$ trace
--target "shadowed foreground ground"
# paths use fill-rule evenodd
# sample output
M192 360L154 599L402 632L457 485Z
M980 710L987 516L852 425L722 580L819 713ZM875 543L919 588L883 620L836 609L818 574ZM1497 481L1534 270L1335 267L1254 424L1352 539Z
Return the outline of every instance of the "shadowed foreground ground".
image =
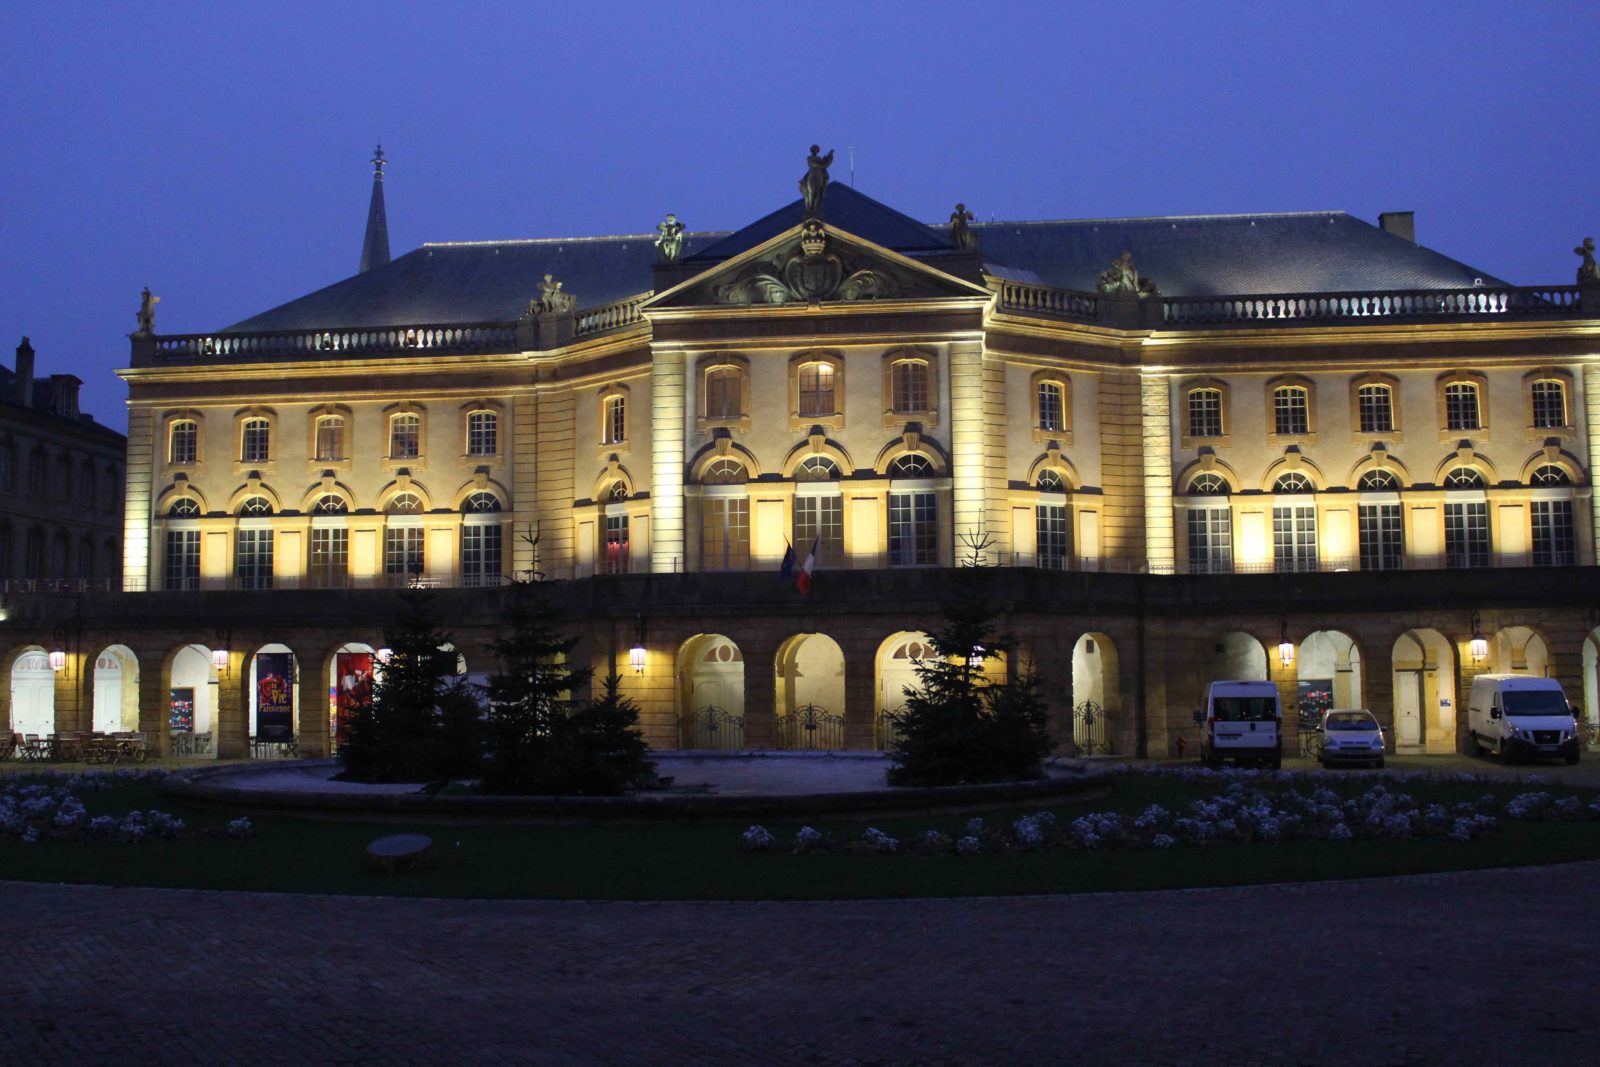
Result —
M1515 1064L1583 1062L1600 1045L1592 991L1600 986L1600 947L1593 909L1600 862L1371 881L1069 897L821 903L561 903L332 898L0 883L7 935L0 943L0 1063L280 1063L913 1064L1092 1063Z

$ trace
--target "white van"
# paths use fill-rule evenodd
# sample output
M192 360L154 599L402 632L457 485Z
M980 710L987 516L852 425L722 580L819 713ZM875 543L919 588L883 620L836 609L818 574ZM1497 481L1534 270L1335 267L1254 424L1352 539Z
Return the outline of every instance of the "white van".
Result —
M1201 727L1200 755L1204 765L1215 768L1230 759L1240 764L1256 763L1274 768L1281 768L1282 754L1281 728L1282 712L1277 686L1270 681L1224 680L1209 682L1206 688L1203 709L1195 712L1195 720Z
M1471 754L1485 748L1507 762L1523 757L1564 757L1568 764L1578 763L1580 752L1576 718L1559 683L1554 679L1523 675L1485 674L1474 678L1469 702L1468 721Z

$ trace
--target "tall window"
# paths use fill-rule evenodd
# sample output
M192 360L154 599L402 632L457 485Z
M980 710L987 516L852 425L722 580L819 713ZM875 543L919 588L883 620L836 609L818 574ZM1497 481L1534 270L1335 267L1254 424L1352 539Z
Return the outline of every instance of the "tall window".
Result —
M342 527L313 527L310 538L308 558L308 579L311 586L321 588L336 588L346 586L348 579L348 531Z
M95 473L92 460L87 460L79 467L78 494L78 499L90 507L94 505L95 483Z
M390 526L385 528L384 573L390 584L402 584L421 577L424 571L424 529L418 526Z
M1362 570L1382 570L1399 569L1403 566L1404 549L1401 505L1397 503L1363 504L1358 506L1360 564Z
M1308 389L1297 386L1285 386L1275 389L1273 394L1275 433L1281 436L1303 436L1309 434L1309 408Z
M497 586L501 583L502 567L502 528L498 522L467 522L462 526L461 541L461 559L463 584L470 587Z
M928 491L890 492L888 532L890 566L929 566L938 564L937 506L935 493Z
M1315 502L1308 501L1303 504L1295 503L1276 504L1273 509L1274 539L1274 565L1277 572L1317 570L1318 560ZM1309 494L1315 490L1308 476L1292 471L1279 477L1274 487L1276 494Z
M1567 425L1564 383L1556 380L1542 380L1532 383L1530 390L1533 426L1537 428L1563 428Z
M1188 394L1189 437L1222 437L1222 394L1219 389L1211 388L1191 389Z
M1357 391L1359 425L1361 433L1392 433L1394 429L1393 406L1393 392L1390 386L1381 384L1367 384L1359 387Z
M816 567L836 566L844 562L843 516L842 497L835 494L824 495L797 495L794 500L793 544L797 555L802 562L814 543L818 546Z
M1188 535L1188 566L1191 573L1227 574L1233 572L1233 555L1231 541L1231 510L1227 506L1215 507L1191 507L1188 511L1187 531Z
M9 523L0 523L0 580L13 577L12 569L13 563L12 557L14 533Z
M1481 429L1478 388L1475 384L1462 382L1448 384L1445 389L1446 429L1453 431L1469 431Z
M711 485L743 484L749 479L746 470L738 461L725 458L719 458L708 465L701 478L702 484Z
M468 454L476 456L495 455L498 451L498 415L491 411L476 411L468 415Z
M1037 396L1038 418L1038 429L1049 432L1058 432L1064 429L1065 423L1064 390L1059 382L1045 381L1039 383Z
M606 515L604 519L604 542L601 561L601 573L610 575L630 573L630 541L628 516L624 514Z
M930 369L928 363L922 360L904 360L893 363L891 370L892 411L897 414L916 413L931 410L930 395Z
M735 419L741 416L741 389L742 375L738 367L723 366L710 369L706 374L705 416L709 419Z
M172 465L194 465L197 460L198 426L195 420L174 420L169 426L169 451L168 462Z
M627 408L626 397L622 395L614 395L605 400L602 411L602 444L621 444L627 440Z
M165 541L163 587L168 590L198 590L200 578L200 534L197 529L167 530Z
M342 515L348 513L348 506L343 497L333 493L328 493L321 496L313 503L311 510L312 515Z
M244 421L241 432L241 463L264 463L270 460L270 422L263 418L252 418Z
M414 459L420 457L420 417L414 414L404 413L393 416L390 421L390 458L395 460L406 459Z
M1445 535L1446 565L1450 568L1469 568L1488 567L1490 559L1490 545L1488 525L1488 506L1486 502L1470 502L1456 503L1446 502L1445 507Z
M748 499L744 497L708 497L702 499L702 568L708 571L748 569L750 548Z
M246 590L273 589L273 531L269 528L241 528L236 531L235 562L235 575L238 588Z
M29 492L37 496L43 493L45 478L45 459L41 451L35 447L30 457L29 470Z
M1068 518L1068 510L1064 505L1036 504L1036 565L1042 569L1063 570L1067 568L1070 550Z
M1533 562L1535 566L1570 566L1577 562L1572 502L1568 500L1534 500L1531 506L1533 545Z
M345 439L345 422L342 416L323 416L318 418L315 431L315 459L319 461L341 461L346 458Z
M839 409L834 407L833 382L833 363L808 363L800 369L800 418L825 418Z

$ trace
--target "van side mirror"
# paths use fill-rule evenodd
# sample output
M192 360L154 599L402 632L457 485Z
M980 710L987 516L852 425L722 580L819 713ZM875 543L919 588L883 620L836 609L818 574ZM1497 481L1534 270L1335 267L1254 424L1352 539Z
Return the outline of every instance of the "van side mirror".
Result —
M1198 725L1203 723L1203 713L1199 710L1195 710L1192 714L1194 723Z

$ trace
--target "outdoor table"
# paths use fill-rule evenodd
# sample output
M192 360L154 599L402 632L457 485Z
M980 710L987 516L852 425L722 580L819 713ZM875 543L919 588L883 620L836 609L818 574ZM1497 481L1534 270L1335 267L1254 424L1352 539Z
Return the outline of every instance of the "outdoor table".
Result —
M64 761L78 760L82 758L82 738L75 734L62 734L52 737L52 754L54 759Z
M50 739L36 736L29 736L25 742L23 748L24 758L33 761L44 761L50 759L51 747Z

